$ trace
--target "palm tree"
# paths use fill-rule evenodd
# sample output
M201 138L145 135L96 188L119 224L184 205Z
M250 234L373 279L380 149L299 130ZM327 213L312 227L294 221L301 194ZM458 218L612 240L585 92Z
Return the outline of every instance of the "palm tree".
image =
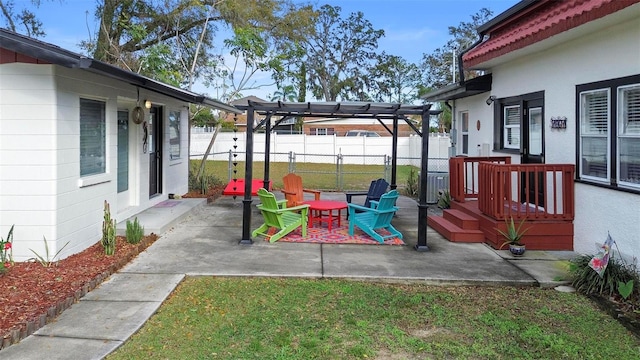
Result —
M270 101L282 101L295 102L297 98L297 94L295 89L293 85L286 85L274 92L274 94L271 98Z

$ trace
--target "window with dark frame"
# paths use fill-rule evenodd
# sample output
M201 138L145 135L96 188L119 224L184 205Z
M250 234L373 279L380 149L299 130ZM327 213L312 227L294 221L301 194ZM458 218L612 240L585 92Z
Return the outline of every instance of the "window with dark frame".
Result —
M118 128L118 133L117 140L118 138L117 151L117 190L119 194L129 189L129 114L128 110L118 110L117 114Z
M469 154L469 115L468 111L464 111L460 113L461 121L462 150L462 154L467 155Z
M169 111L169 151L171 160L180 159L180 148L181 144L180 133L180 118L181 114L180 111Z
M102 174L106 172L106 137L105 102L80 98L80 141L80 177Z
M494 102L494 142L493 146L496 151L502 151L508 153L519 153L521 149L522 138L523 129L521 124L526 124L524 116L528 116L528 109L534 110L542 115L544 112L544 105L532 107L532 104L537 103L544 104L544 91L538 92L530 93L517 96L498 99Z
M635 190L640 190L640 75L632 76L576 86L577 101L577 112L579 124L577 135L577 153L578 177L585 182L591 182L619 188Z

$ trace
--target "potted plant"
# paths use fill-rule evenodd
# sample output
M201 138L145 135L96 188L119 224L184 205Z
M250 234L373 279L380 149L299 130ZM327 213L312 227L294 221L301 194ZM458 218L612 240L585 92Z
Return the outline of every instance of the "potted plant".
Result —
M523 255L526 249L524 244L520 242L522 238L529 229L529 228L522 229L526 219L522 219L522 220L516 228L514 221L511 216L509 220L505 218L506 232L496 227L496 229L505 239L504 243L500 246L501 250L508 243L510 252L515 256L519 256Z

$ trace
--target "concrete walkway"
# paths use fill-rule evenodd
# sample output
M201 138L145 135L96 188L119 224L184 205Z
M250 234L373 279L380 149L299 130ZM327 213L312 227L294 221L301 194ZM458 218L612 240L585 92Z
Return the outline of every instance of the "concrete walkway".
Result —
M528 251L523 258L514 258L506 251L496 251L483 244L451 243L429 228L427 238L429 252L420 253L413 250L417 237L417 203L412 199L401 196L397 204L400 209L393 223L404 235L407 246L329 245L279 242L271 244L258 237L251 246L238 244L242 234L242 200L223 197L210 205L199 199L170 200L176 202L175 206L160 206L152 208L137 216L146 231L162 235L156 242L125 267L60 315L57 320L45 326L23 341L0 351L1 359L101 359L121 345L144 324L185 276L197 275L218 276L256 276L365 279L377 281L411 282L425 284L531 286L551 287L566 283L557 279L566 279L566 260L575 255L571 252ZM252 214L252 230L261 224L261 215L255 208ZM344 193L323 193L321 198L343 200ZM118 226L121 231L124 227L123 220Z

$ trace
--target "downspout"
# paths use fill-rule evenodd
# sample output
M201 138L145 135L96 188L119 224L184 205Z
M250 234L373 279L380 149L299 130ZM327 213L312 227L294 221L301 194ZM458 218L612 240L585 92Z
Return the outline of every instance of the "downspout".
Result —
M453 101L453 105L448 102L451 100L446 100L444 103L447 107L451 109L452 122L450 132L450 136L451 148L450 148L448 156L451 157L455 157L457 153L456 152L457 136L456 123L455 100Z
M459 82L460 86L465 84L464 70L463 65L463 60L462 58L464 54L477 46L482 42L484 38L484 34L480 33L477 34L481 37L475 41L472 45L466 48L458 54L458 72L460 81Z
M463 59L463 55L480 44L484 39L484 34L480 32L478 34L479 38L475 42L465 49L458 54L458 59L459 85L462 86L465 84L464 68ZM452 130L450 136L452 140L452 147L449 156L453 157L457 155L456 142L457 144L457 131L455 125L456 120L455 107L455 100L452 107L448 102L445 102L446 105L451 108L452 116L452 124L451 128Z

